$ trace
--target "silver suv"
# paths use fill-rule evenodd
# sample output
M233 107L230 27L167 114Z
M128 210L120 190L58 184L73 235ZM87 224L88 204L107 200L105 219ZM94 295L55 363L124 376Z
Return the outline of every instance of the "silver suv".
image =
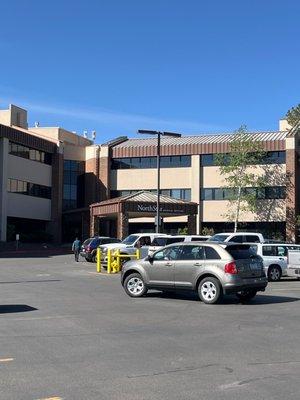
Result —
M132 297L142 297L148 289L169 290L188 290L197 291L201 300L205 303L212 304L219 302L224 294L236 294L241 300L251 300L259 290L264 292L267 282L261 257L256 255L251 249L251 245L239 244L218 244L211 242L191 242L170 245L158 251L142 260L130 261L123 266L121 277L121 282L127 294Z

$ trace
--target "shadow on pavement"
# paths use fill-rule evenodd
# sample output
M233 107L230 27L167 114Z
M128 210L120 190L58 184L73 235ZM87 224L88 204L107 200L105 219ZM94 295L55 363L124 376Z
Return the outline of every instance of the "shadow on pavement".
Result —
M35 311L39 309L26 305L22 304L9 304L7 305L0 305L0 314L13 313L19 313L24 312Z
M220 304L226 305L233 304L253 305L274 304L284 303L295 302L300 300L300 298L296 297L279 296L258 294L255 298L247 302L243 302L233 295L228 296L224 296L224 297ZM155 298L184 300L193 301L198 301L200 302L199 298L197 294L193 292L166 292L160 292L156 291L147 293L146 298Z

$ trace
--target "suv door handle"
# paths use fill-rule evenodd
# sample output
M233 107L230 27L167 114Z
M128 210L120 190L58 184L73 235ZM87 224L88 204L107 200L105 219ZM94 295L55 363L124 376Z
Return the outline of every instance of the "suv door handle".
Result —
M166 266L174 266L172 265L174 264L169 262L164 265Z
M284 258L283 257L279 257L279 260L284 261Z
M198 262L194 263L194 266L202 266L202 264Z

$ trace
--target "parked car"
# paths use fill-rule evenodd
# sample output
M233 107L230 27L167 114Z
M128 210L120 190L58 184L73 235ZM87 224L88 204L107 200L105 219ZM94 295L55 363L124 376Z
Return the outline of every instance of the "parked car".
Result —
M200 242L209 240L210 236L198 235L169 235L171 236L166 236L154 238L154 239L151 245L148 250L148 255L153 255L155 251L156 251L170 244L182 242L186 242L195 241Z
M250 245L238 244L218 244L213 242L191 243L179 243L170 245L141 260L133 260L126 263L123 267L121 275L121 282L127 294L132 297L142 297L148 289L169 290L189 290L198 292L199 297L204 303L211 304L219 302L224 294L235 294L244 301L252 299L258 291L264 291L267 284L262 258L254 253Z
M288 252L288 257L287 272L287 276L289 277L298 278L296 279L300 280L300 249L289 249Z
M267 243L258 243L256 244L251 244L252 249L256 252L256 254L262 257L264 265L265 271L269 281L279 281L282 276L288 276L287 271L287 262L288 250L300 250L300 245L291 244L283 243L279 244Z
M248 232L240 232L232 233L224 232L226 233L221 233L213 235L209 240L209 241L222 242L226 242L245 243L261 243L265 242L265 240L262 234L258 233Z
M134 254L139 247L141 254L141 258L147 257L149 245L150 246L155 238L158 237L165 236L164 234L150 233L135 233L137 234L132 234L126 237L122 242L118 243L113 243L106 245L100 245L101 253L101 258L104 267L107 263L107 253L109 249L113 251L120 250L120 254L127 255ZM124 262L129 260L124 257Z
M86 239L83 243L81 247L80 255L86 259L86 261L91 262L95 262L96 260L96 254L98 246L101 245L113 243L117 243L121 242L120 240L115 238L97 236L92 238Z

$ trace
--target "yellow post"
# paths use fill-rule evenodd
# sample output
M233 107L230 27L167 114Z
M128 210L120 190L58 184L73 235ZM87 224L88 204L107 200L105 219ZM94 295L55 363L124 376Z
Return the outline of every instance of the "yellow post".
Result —
M121 263L120 262L120 249L118 249L116 253L117 267L117 271L115 272L119 272L121 268L120 267Z
M97 248L97 272L100 273L101 271L101 253L100 248Z
M107 273L110 274L111 272L111 249L108 249L107 256L108 260L107 261Z
M140 250L139 247L136 251L136 259L140 259Z

